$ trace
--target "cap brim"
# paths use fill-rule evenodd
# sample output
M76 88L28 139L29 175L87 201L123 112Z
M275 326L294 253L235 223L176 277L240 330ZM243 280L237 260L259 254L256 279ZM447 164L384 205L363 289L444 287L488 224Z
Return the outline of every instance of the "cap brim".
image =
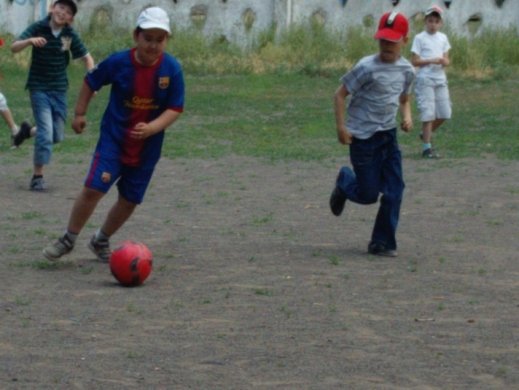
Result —
M405 37L400 33L388 28L385 28L378 31L377 32L374 37L375 39L391 41L392 42L399 42Z
M440 12L436 11L430 11L426 13L425 14L426 17L431 15L435 15L441 19L442 19L442 14Z
M159 29L165 31L169 34L171 34L170 28L165 26L150 22L151 23L143 23L139 25L140 28L145 29Z

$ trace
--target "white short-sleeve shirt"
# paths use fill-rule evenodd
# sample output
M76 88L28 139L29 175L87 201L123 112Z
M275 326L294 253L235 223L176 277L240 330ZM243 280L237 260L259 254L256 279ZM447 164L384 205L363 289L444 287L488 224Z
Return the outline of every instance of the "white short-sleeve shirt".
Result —
M417 55L423 59L429 59L442 57L450 50L451 46L447 37L444 33L438 32L431 34L426 31L423 31L415 36L411 49L412 53ZM438 64L430 64L428 65L419 67L417 73L418 78L424 77L433 79L436 81L446 81L446 75L443 66Z

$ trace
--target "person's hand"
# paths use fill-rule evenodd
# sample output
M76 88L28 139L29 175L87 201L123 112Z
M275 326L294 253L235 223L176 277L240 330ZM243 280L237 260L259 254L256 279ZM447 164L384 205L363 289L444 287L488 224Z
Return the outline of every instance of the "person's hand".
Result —
M401 123L401 129L406 132L412 131L411 130L413 126L412 120L408 118L404 118Z
M76 134L82 134L85 129L87 124L85 115L75 115L75 116L72 123L72 127Z
M32 37L34 38L30 38L30 41L33 46L38 47L42 47L46 45L47 41L45 38L41 37Z
M344 127L337 129L337 133L338 139L339 142L344 145L348 145L352 143L352 136L345 127Z
M134 128L130 132L130 137L135 139L142 140L147 138L154 133L152 131L148 123L141 122L137 124L136 124Z

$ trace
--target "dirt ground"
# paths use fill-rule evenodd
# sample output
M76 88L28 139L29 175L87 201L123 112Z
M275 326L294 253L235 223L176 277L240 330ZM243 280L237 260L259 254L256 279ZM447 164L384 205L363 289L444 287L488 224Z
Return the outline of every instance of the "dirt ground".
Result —
M377 207L347 203L344 215L337 219L329 212L328 199L337 170L344 161L275 163L251 158L231 157L215 160L162 160L146 199L129 223L112 239L113 244L129 238L146 243L154 253L154 269L148 280L138 288L123 288L114 281L107 265L95 262L85 245L114 199L115 191L107 196L79 238L76 249L64 261L54 265L42 260L41 249L63 231L72 202L80 187L89 156L54 162L46 172L50 190L44 194L27 191L31 159L13 157L11 152L0 153L1 220L0 301L0 389L506 389L519 388L519 162L499 161L491 157L477 160L404 160L406 187L398 235L400 256L394 260L366 255L366 248Z

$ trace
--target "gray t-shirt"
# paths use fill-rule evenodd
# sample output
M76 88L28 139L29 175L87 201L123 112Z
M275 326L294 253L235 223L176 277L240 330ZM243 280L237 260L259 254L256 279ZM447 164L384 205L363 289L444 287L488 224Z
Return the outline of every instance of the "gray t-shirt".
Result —
M415 70L409 61L402 57L394 63L384 63L379 58L379 54L363 57L347 74L342 77L341 81L351 95L347 111L346 127L355 138L366 139L372 136L375 132L389 130L396 127L396 117L399 106L400 95L409 95L415 76Z

